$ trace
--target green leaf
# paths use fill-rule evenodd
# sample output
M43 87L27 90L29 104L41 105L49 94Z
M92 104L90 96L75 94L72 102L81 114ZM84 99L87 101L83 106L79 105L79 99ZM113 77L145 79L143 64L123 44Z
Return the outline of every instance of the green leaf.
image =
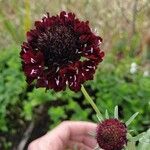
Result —
M142 137L141 137L139 141L142 143L142 142L145 143L149 143L150 145L150 129L146 132L144 132Z
M136 136L131 138L131 141L135 142L139 140L141 138L142 138L145 133L146 132L139 134Z
M131 134L129 133L127 133L127 138L129 141L133 138Z
M136 117L139 113L138 111L137 113L133 114L125 124L127 125L125 126L129 126L130 124Z
M144 133L142 137L139 139L138 150L149 150L150 146L150 128L148 131Z

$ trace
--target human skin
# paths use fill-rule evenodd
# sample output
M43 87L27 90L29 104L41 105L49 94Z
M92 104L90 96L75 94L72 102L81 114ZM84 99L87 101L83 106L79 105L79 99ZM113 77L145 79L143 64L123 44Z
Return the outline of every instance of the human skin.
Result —
M93 150L96 145L96 140L87 133L96 130L96 124L88 122L76 121L66 121L64 122L63 122L58 126L51 131L46 134L38 139L34 140L36 141L31 142L28 148L28 150L74 150L75 146L77 149L78 150Z

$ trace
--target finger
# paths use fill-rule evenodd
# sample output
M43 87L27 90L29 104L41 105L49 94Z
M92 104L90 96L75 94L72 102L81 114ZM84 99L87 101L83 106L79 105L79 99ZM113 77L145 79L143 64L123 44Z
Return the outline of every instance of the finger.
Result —
M94 148L96 145L97 144L96 139L92 138L94 137L86 136L75 136L71 137L71 140L77 142L79 142L85 144L85 145L91 147L89 148Z
M47 144L46 145L42 139L41 141L41 138L38 139L30 143L28 147L28 150L44 150L42 149L46 150L49 150L49 146Z
M95 123L85 122L79 121L81 122L68 122L68 127L70 131L70 135L71 137L79 135L88 135L88 132L91 131L95 131L97 126Z
M68 144L68 140L69 141L71 137L79 135L88 135L88 132L91 131L95 131L96 127L96 124L87 122L66 121L62 123L57 127L50 132L47 133L47 134L40 138L40 141L43 142L43 145L47 145L46 147L52 148L53 146L53 150L56 150L66 148L64 147Z
M93 149L87 146L82 143L78 142L70 141L68 143L68 147L67 148L72 150L76 148L78 150L91 150Z
M46 135L48 137L56 137L56 136L60 138L58 139L61 139L63 143L66 143L70 138L71 137L79 135L88 135L88 132L91 131L95 131L96 129L96 127L97 125L93 123L88 122L76 121L66 121L62 123L61 124Z

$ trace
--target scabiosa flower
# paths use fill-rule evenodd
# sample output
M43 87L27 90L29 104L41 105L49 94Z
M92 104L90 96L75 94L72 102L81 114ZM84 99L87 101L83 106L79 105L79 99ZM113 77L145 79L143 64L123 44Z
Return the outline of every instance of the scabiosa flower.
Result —
M119 120L117 119L107 119L98 124L96 137L98 145L105 150L121 150L127 142L127 130L126 125Z
M110 118L107 109L104 116L100 113L100 112L96 115L99 121L98 125L97 126L96 131L92 131L88 133L97 140L97 145L95 148L95 150L122 150L126 148L129 148L130 144L128 143L133 142L131 143L138 141L141 137L144 134L140 134L134 137L129 133L134 130L128 130L128 127L138 114L138 112L132 115L125 123L118 119L118 106L116 106L114 110L114 117Z
M39 21L35 21L35 29L30 30L27 34L27 42L22 43L22 49L20 55L21 55L22 63L23 70L27 78L27 81L30 85L34 80L37 87L45 87L48 89L53 89L57 91L65 90L66 86L69 86L70 89L74 91L79 91L82 85L86 80L90 80L92 79L98 64L103 60L104 52L101 51L99 47L101 42L102 42L102 38L98 36L93 33L89 26L89 22L80 21L73 13L67 13L63 11L59 15L55 16L50 16L49 13Z

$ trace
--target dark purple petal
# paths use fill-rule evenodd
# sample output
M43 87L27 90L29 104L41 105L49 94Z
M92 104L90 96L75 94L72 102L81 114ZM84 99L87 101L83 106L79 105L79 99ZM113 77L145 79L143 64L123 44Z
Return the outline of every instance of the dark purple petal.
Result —
M56 91L58 91L65 90L66 86L66 83L63 77L58 74L56 74L54 75L48 76L48 88L53 89Z
M84 81L88 80L92 80L93 78L93 76L95 72L96 68L96 63L95 65L94 61L88 60L89 61L84 61L82 65L82 71L81 75Z
M36 88L37 86L37 88L40 87L44 87L48 88L48 79L47 78L42 76L43 77L39 77L37 80Z
M23 71L24 71L26 76L29 77L36 78L42 74L43 68L40 66L34 65L36 66L32 65L33 66L28 65L24 65L23 67Z
M70 65L66 67L61 70L61 75L64 75L65 77L66 82L71 90L75 91L76 92L80 90L81 89L81 85L82 81L80 77L80 72L81 62L77 62L75 63Z

